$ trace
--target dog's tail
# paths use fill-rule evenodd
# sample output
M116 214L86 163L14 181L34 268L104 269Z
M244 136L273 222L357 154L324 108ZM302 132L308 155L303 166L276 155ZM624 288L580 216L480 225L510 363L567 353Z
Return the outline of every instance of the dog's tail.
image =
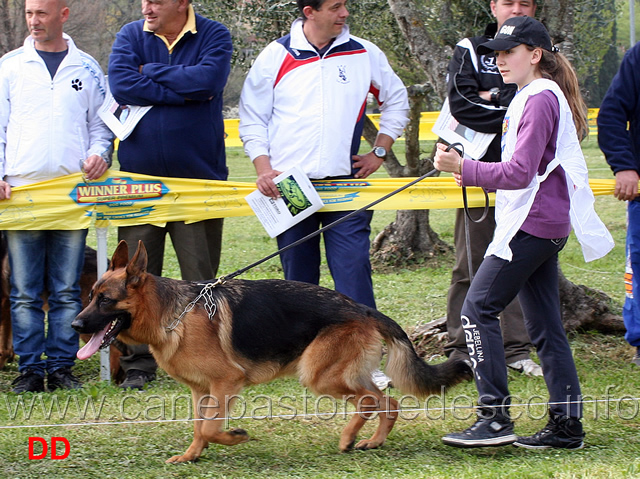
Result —
M443 387L447 388L472 378L472 373L468 364L461 360L449 359L442 363L434 365L428 364L419 357L406 333L397 323L376 310L374 314L378 325L377 329L387 344L388 352L388 358L384 372L392 379L393 386L405 394L409 394L424 398L432 394L439 394Z

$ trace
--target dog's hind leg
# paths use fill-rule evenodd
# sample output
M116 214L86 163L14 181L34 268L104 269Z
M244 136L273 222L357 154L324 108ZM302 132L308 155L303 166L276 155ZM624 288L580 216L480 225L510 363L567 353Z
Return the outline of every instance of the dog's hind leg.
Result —
M378 413L380 422L378 429L370 439L360 441L354 446L359 449L372 449L381 446L394 425L398 415L397 410L398 403L392 398L384 396L371 380L371 371L380 364L381 339L375 328L362 318L351 322L346 322L339 326L325 329L310 345L303 353L299 366L300 382L319 395L326 394L349 402L355 405L356 411L342 433L339 444L340 450L344 452L353 448L358 433L365 423L374 413Z
M340 450L344 452L354 448L354 444L358 433L365 423L373 414L378 413L379 425L373 436L368 439L364 439L355 444L355 449L363 450L374 449L382 446L390 432L393 428L398 416L398 404L396 400L389 396L383 395L378 391L374 389L369 390L363 389L354 394L347 395L348 401L355 405L356 410L352 418L342 433L339 444Z
M250 440L247 432L242 429L233 429L226 431L222 429L228 417L228 412L241 389L236 383L225 386L218 385L210 391L202 391L198 392L192 389L193 408L195 417L194 426L194 437L191 444L184 454L175 456L165 462L170 463L176 463L197 461L202 452L211 443L226 445L235 445Z

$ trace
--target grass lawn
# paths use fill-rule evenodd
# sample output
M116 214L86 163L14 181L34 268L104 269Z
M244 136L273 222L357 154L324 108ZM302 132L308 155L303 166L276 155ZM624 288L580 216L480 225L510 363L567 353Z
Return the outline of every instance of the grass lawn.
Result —
M586 332L570 336L585 397L586 446L583 450L531 452L513 447L461 450L442 445L441 435L468 427L476 395L473 383L466 383L440 396L419 402L391 388L390 394L403 401L403 413L383 448L373 451L340 454L337 448L338 436L352 413L340 403L313 397L292 378L246 389L228 426L245 428L254 440L236 447L211 446L196 464L166 465L163 460L188 448L192 435L189 390L161 372L157 381L146 392L126 394L112 385L100 381L98 356L75 366L86 387L79 391L17 396L9 392L17 371L17 363L9 364L0 374L0 478L73 477L145 478L158 477L204 478L209 477L332 477L505 478L631 478L640 476L640 369L629 364L633 352L623 339ZM443 316L453 260L452 254L419 266L373 273L378 308L399 322L406 330ZM573 237L561 255L561 269L570 280L604 291L611 297L614 310L619 313L624 293L622 278L624 263L625 205L610 197L598 197L596 208L616 239L615 250L603 259L585 265L577 241ZM220 274L228 274L273 252L277 248L254 217L226 219ZM529 378L510 372L517 433L530 434L544 426L546 389L542 378ZM65 437L70 443L70 455L64 460L28 460L29 437ZM229 149L230 178L239 181L254 181L253 168L240 149ZM612 177L593 137L583 144L593 179ZM454 210L433 210L430 216L433 229L448 243L452 243ZM279 278L283 276L277 259L273 259L241 275L244 279ZM374 214L373 235L394 219L393 211ZM167 248L165 276L180 277L171 246ZM331 278L324 266L321 284L332 288ZM109 252L115 248L116 233L109 231ZM372 434L374 424L367 424L362 434Z

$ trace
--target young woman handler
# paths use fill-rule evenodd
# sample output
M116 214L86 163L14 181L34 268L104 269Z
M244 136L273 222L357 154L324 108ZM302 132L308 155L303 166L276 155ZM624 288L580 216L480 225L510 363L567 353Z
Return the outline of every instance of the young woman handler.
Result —
M554 48L545 27L534 19L526 16L507 19L494 39L477 47L479 54L496 51L497 64L505 83L517 83L518 91L507 112L503 124L501 163L476 162L462 159L455 150L439 145L435 160L437 170L453 173L458 184L464 186L480 186L496 191L496 228L494 238L472 283L461 312L479 397L476 422L463 432L447 434L443 439L444 444L459 447L500 446L510 444L528 448L556 448L579 449L583 444L581 391L576 369L562 323L558 283L558 253L565 245L572 225L581 244L586 262L603 256L614 246L611 236L593 209L593 196L588 183L587 168L578 141L587 133L586 108L580 94L577 78L567 59ZM511 401L507 383L507 374L498 315L517 295L520 299L528 332L540 359L549 394L549 422L540 432L528 437L516 437L509 411Z

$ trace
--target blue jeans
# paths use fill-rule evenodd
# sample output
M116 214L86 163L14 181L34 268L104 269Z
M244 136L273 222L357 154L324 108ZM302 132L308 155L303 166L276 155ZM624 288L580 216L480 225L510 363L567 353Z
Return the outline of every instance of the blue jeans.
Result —
M632 283L627 285L625 303L623 309L623 317L626 330L625 338L631 346L640 347L640 286L639 282L640 276L640 202L636 201L629 201L627 211L628 215L627 220L627 232L626 245L627 259L625 281Z
M46 371L50 373L62 367L73 366L78 348L78 334L71 328L71 322L82 309L79 281L84 261L84 249L87 230L52 231L6 231L11 271L11 290L10 297L13 332L13 341L15 352L19 357L19 372L31 369L42 376ZM45 315L42 297L44 291L48 291L48 330L45 338Z

